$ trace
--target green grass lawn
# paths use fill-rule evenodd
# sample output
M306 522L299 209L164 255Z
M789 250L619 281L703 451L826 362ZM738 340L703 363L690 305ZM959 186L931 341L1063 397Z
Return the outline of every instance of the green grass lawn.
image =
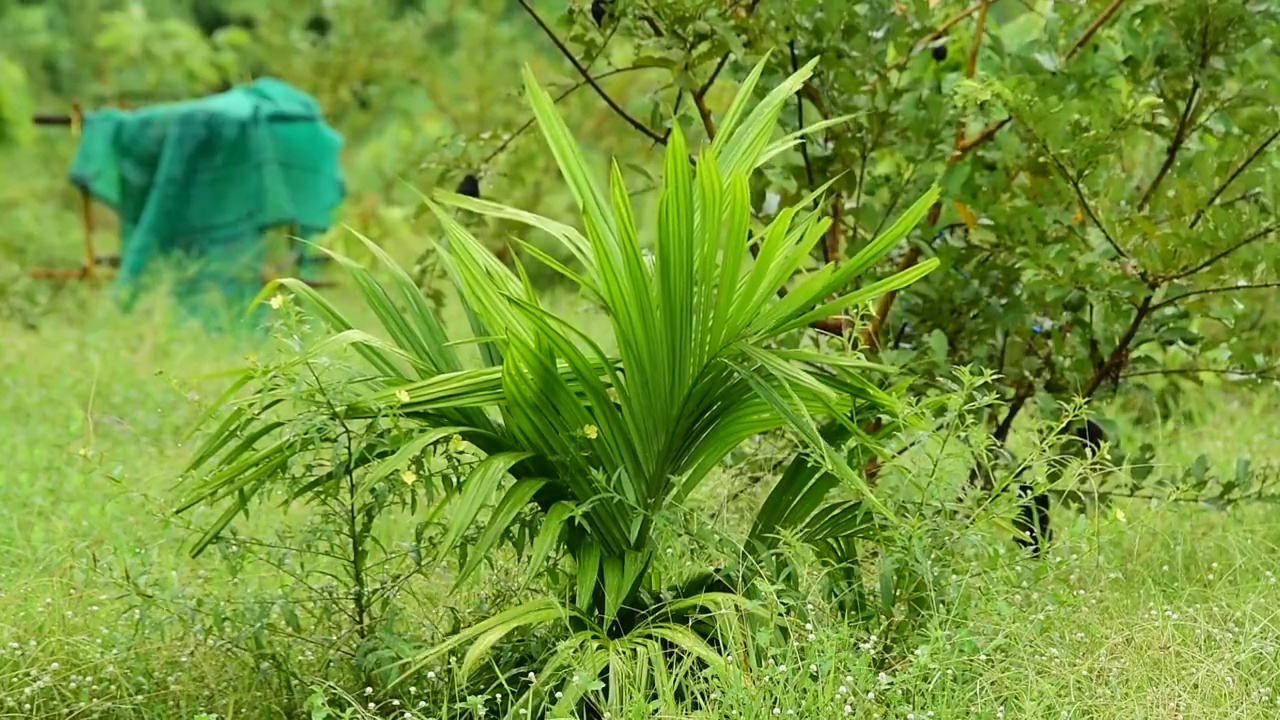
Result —
M214 553L192 561L185 552L201 514L174 520L170 513L186 451L183 435L247 353L267 351L251 342L176 329L159 301L123 318L89 290L71 289L35 330L5 323L0 347L0 717L189 719L208 712L224 718L283 718L290 707L278 668L238 649L236 627L214 632L211 616L246 619L240 605L276 591L285 579L266 565L249 563L234 575ZM1280 718L1280 586L1276 579L1280 524L1270 506L1247 506L1220 513L1192 505L1130 502L1093 517L1056 514L1057 544L1043 561L1016 560L1011 542L1002 558L963 548L956 550L956 571L971 563L974 574L933 598L933 614L914 644L880 663L880 645L815 598L799 605L779 599L778 622L794 630L791 643L756 637L755 655L726 677L706 679L693 701L628 711L627 717L772 718L1126 718ZM1202 452L1226 470L1244 453L1264 467L1280 443L1269 395L1245 400L1206 395L1196 425L1147 431L1169 462L1187 462ZM313 680L335 710L349 710L353 717L436 717L443 707L440 693L368 698L363 689L329 670L307 642L278 641L278 660ZM297 514L269 510L251 520L261 525L301 521ZM425 591L419 607L419 624L435 612ZM483 602L485 579L467 601Z

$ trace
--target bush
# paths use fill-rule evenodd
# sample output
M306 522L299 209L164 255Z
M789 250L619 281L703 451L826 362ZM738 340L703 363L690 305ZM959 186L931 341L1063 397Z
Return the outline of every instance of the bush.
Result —
M625 110L674 107L685 130L713 137L719 119L706 97L739 79L762 48L787 47L767 63L766 78L784 77L810 58L820 62L781 121L796 128L815 118L853 117L802 143L758 177L752 193L762 216L779 197L785 205L831 177L829 213L835 230L814 254L831 263L879 232L887 216L939 177L943 193L917 235L906 238L877 270L890 275L933 257L941 267L896 304L893 292L882 295L872 322L857 333L861 345L879 361L913 369L924 387L951 375L956 365L998 372L1003 409L984 409L989 430L1001 444L1023 412L1033 411L1051 420L1076 397L1090 400L1117 389L1136 400L1129 406L1166 415L1174 410L1179 386L1216 377L1267 379L1275 374L1268 350L1275 317L1259 299L1280 283L1280 271L1266 245L1280 228L1275 221L1280 76L1271 58L1280 39L1280 9L1266 4L1196 0L1170 8L1155 2L1091 4L872 1L848 13L827 2L740 2L724 6L665 1L614 6L601 26L572 9L561 20L567 53L593 57L625 42L638 65L669 68L672 90L620 105Z

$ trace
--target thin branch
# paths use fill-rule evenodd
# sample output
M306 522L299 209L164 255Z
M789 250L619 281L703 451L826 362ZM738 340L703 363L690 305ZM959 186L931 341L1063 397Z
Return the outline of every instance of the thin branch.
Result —
M1226 286L1211 287L1188 291L1158 303L1152 309L1157 310L1175 304L1191 297L1245 290L1268 289L1280 288L1280 282L1266 282L1264 283L1249 283Z
M676 120L678 117L685 92L684 88L678 88L672 111L670 115L672 122L666 129L663 134L664 141L669 139L670 135L676 124Z
M1198 118L1191 128L1191 132L1197 132L1208 124L1210 119L1216 115L1229 109L1245 96L1245 89L1239 89L1234 92L1221 98L1203 111L1198 114Z
M648 26L655 37L660 38L664 37L665 34L661 28L653 18L652 16L646 15L639 19Z
M1225 207L1233 205L1240 202L1249 202L1254 204L1257 209L1269 209L1265 202L1256 202L1262 197L1263 193L1262 188L1252 188L1232 198L1220 202L1218 207Z
M890 291L879 297L870 323L860 332L860 341L863 346L874 350L879 348L879 338L897 296L896 292ZM974 36L969 52L966 73L971 79L976 73L977 59L985 33L985 26L988 7L996 0L981 0L970 8L978 14ZM966 155L965 127L962 119L954 141L954 150L948 158L948 165L953 165ZM898 264L897 272L902 272L914 266L922 255L919 247L911 246ZM940 199L930 209L927 221L929 227L936 226L941 214L942 205ZM989 130L984 129L983 133L988 141L1008 120ZM969 149L978 146L983 140L969 145ZM962 17L967 17L970 13L967 9Z
M1174 133L1166 151L1166 156L1157 173L1141 197L1136 207L1138 211L1144 210L1175 163L1179 152L1188 137L1191 119L1201 88L1199 77L1192 79L1191 88Z
M1280 127L1261 143L1228 177L1214 192L1206 203L1197 212L1188 226L1193 230L1207 212L1216 202L1229 186L1253 164L1280 135Z
M1158 307L1153 305L1154 294L1148 293L1141 301L1124 333L1111 353L1102 363L1096 366L1095 370L1082 394L1082 399L1089 400L1105 382L1110 378L1118 375L1127 356L1128 350L1142 324Z
M1083 210L1095 226L1099 228L1108 243L1120 257L1132 262L1132 260L1107 229L1089 202L1079 179L1067 168L1065 164L1048 146L1044 141L1037 138L1037 142L1060 174L1071 186ZM1145 272L1139 267L1140 276L1146 279Z
M714 123L710 112L705 102L705 97L727 64L732 54L731 52L725 52L719 59L707 78L691 95L709 140L715 137ZM754 12L761 0L753 0L746 10L747 17ZM677 108L681 97L678 93L677 100ZM520 0L523 4L526 0Z
M1200 496L1189 496L1165 495L1148 492L1110 491L1095 490L1084 488L1073 488L1070 492L1100 498L1123 498L1145 500L1154 500L1171 503L1191 503L1200 504L1205 502L1205 498ZM1259 492L1240 496L1229 499L1233 502L1249 502L1261 504L1280 504L1280 496L1263 494ZM1053 491L1060 494L1062 491Z
M825 234L823 245L823 255L824 265L839 261L841 257L841 213L843 201L839 193L834 193L831 199L831 209L830 213L831 223Z
M840 260L841 230L840 217L842 201L838 193L831 200L831 223L825 235L823 246L823 255L824 265ZM814 171L808 149L809 138L807 134L800 142L800 150L808 184L811 188L816 184ZM805 128L804 97L797 93L796 99L797 129ZM799 68L798 58L793 38L788 46L792 72L797 72Z
M893 188L888 202L878 209L879 220L873 230L869 233L868 238L877 238L895 216L898 208L902 202L907 190L915 180L917 172L924 160L913 162L902 176L900 181Z
M1113 0L1090 24L1083 33L1075 42L1066 54L1064 58L1069 59L1087 44L1098 31L1119 9L1123 4L1125 0Z
M698 113L708 140L713 140L716 134L716 130L711 113L705 101L705 96L700 93L693 93L692 98Z
M1027 401L1034 393L1035 387L1033 383L1025 381L1018 385L1008 407L1005 415L999 423L993 433L993 439L1003 446L1007 439L1015 419Z
M531 117L512 133L493 151L482 160L481 166L487 165L503 152L519 137L535 125L537 119ZM594 76L594 80L599 81L611 77L631 72L645 70L660 69L653 66L632 66L613 69ZM589 84L586 80L580 80L558 94L553 98L553 102L559 103L573 93Z
M994 4L1000 0L977 0L973 4L951 16L932 31L916 40L909 52L891 64L887 66L886 70L901 69L916 55L926 47L945 36L956 25L968 18Z
M800 89L797 94L801 97L808 100L817 110L820 116L824 119L829 119L831 115L819 91L813 86L811 82L806 82ZM796 68L798 71L798 64Z
M1280 231L1280 224L1266 227L1248 236L1231 246L1213 255L1199 264L1181 271L1166 279L1173 281L1179 280L1202 271L1206 269L1244 247L1264 238L1273 233Z
M853 199L853 211L851 215L850 225L856 241L859 231L858 222L863 207L864 191L866 187L866 173L869 160L874 148L878 146L889 123L879 122L873 125L874 130L870 136L864 133L858 134L862 141L859 151L858 169L856 175Z
M694 93L696 97L705 97L716 80L726 65L732 53L725 53L719 60L708 77L704 82Z
M986 23L989 7L996 0L984 0L980 5L975 23L974 34L966 59L966 77L971 79L976 76L978 60L986 31Z
M717 63L708 77L704 82L694 93L695 98L705 97L732 55L732 52L725 52L719 59ZM746 9L746 16L750 16L755 11L761 0L752 0L751 4Z
M936 28L933 32L917 41L916 48L927 45L941 38L954 26L975 13L981 12L985 14L988 8L1000 0L979 0L949 18Z
M990 124L974 137L961 141L948 159L949 164L956 164L970 152L992 139L1007 125L1014 119L1010 116Z
M1280 380L1280 375L1273 374L1277 368L1270 368L1263 370L1250 370L1239 368L1214 368L1192 367L1189 368L1141 370L1123 374L1120 378L1127 379L1136 377L1166 375L1193 375L1202 374L1225 375L1236 375L1258 380Z
M970 46L966 64L966 77L970 79L976 77L977 63L981 48L983 38L985 34L986 21L990 4L990 0L983 0L980 5L976 20L973 41ZM955 141L955 146L957 150L964 145L967 126L962 115L960 120Z
M806 179L809 187L816 186L815 176L808 150L809 138L807 134L800 140L800 150L806 175ZM796 100L797 129L801 130L805 127L804 108L804 97L797 93ZM793 38L789 43L790 59L793 73L799 70L798 58L795 46L795 42Z
M574 67L582 78L613 111L635 129L656 143L666 146L666 138L632 116L604 91L573 53L537 13L527 0L518 0L519 4L553 43L559 51Z

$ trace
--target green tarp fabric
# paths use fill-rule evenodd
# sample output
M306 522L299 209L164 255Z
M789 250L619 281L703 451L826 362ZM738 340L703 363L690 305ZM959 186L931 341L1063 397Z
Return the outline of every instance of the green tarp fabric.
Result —
M106 109L86 115L79 144L69 180L118 213L121 231L121 262L115 288L123 305L131 306L153 262L166 259L181 272L174 288L183 309L206 321L217 304L241 313L260 287L265 248L263 233L272 227L291 226L304 238L327 231L345 191L338 158L343 138L324 122L319 105L311 96L275 78L262 78L216 95L129 111Z

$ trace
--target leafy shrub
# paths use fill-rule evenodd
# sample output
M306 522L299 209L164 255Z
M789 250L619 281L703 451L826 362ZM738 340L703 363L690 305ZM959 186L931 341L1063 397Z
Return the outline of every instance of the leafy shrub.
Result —
M963 364L999 373L1004 408L985 410L989 430L1001 444L1026 411L1054 417L1069 400L1131 390L1135 407L1168 414L1178 402L1177 387L1221 375L1242 380L1274 376L1268 349L1275 316L1257 299L1276 286L1275 219L1280 76L1271 58L1280 39L1280 18L1274 5L1206 0L1180 3L1174 11L1158 2L1103 3L864 2L853 13L827 1L703 4L665 0L616 5L601 23L573 8L559 24L566 53L589 58L626 44L636 65L668 69L672 89L618 106L639 115L654 107L677 108L677 122L689 131L714 135L719 118L706 103L718 86L736 82L765 47L788 47L770 58L765 77L782 78L813 57L821 63L781 121L797 128L809 119L852 115L773 163L752 191L764 215L768 195L788 203L832 176L830 214L835 230L817 254L831 262L877 233L896 207L941 176L942 198L928 214L924 233L894 249L878 272L895 273L929 257L942 267L900 302L886 293L858 340L881 361L914 369L923 384L935 383Z

